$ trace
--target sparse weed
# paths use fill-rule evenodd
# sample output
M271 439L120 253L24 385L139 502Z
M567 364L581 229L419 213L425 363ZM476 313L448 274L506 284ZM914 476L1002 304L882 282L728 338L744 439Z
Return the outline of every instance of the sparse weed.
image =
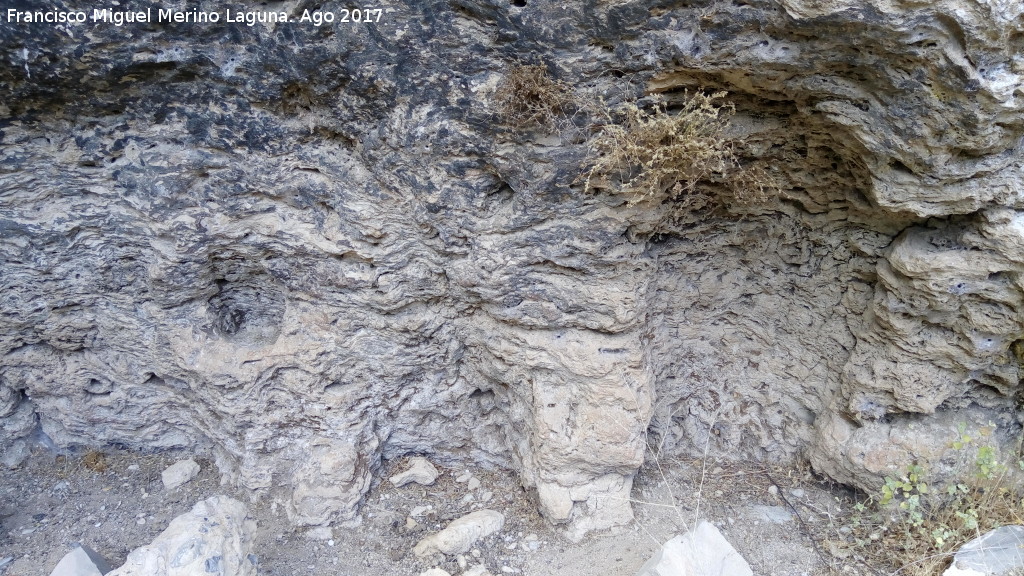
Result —
M602 106L604 125L592 146L594 153L592 166L585 174L585 189L614 185L612 179L617 180L620 190L636 201L657 196L669 189L674 197L695 191L697 183L715 172L723 173L733 168L736 162L732 142L724 135L727 116L734 111L731 105L718 103L725 95L724 91L709 96L699 92L688 99L680 112L672 114L660 103L649 112L630 102L615 110Z
M940 574L960 546L992 529L1009 524L1020 524L1024 518L1024 496L1007 478L1009 467L998 461L995 449L989 445L975 446L975 439L966 435L962 425L958 439L950 445L953 449L973 458L973 469L967 471L962 482L949 484L944 491L933 491L926 480L928 471L916 463L898 476L887 477L878 494L854 505L854 512L846 529L847 537L833 546L855 556L863 563L874 566L885 566L893 571L887 573L914 576L934 576Z
M727 136L728 119L735 111L734 105L725 101L726 92L711 93L697 92L685 98L681 108L671 110L659 101L647 110L631 100L613 108L601 100L584 105L569 84L551 77L546 66L538 64L519 64L510 67L496 89L495 102L499 118L508 126L517 129L541 128L553 131L572 126L571 117L578 113L586 115L597 135L591 140L586 168L579 177L586 191L603 188L624 194L632 204L654 198L671 198L676 211L687 213L710 212L724 207L743 208L766 204L780 195L779 186L765 169L758 165L742 166L737 153L744 139Z

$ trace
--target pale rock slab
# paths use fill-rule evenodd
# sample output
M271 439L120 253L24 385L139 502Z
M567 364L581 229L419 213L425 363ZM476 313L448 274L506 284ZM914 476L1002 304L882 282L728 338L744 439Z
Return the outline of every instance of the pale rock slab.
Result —
M376 445L374 438L362 442L354 432L351 438L316 437L306 448L306 454L297 470L292 473L294 489L286 507L289 519L295 524L311 526L325 525L335 521L348 522L359 522L355 509L347 505L369 489L370 479L370 469L359 465L361 452L365 450L372 451Z
M225 496L214 496L195 505L190 512L180 515L150 544L136 549L129 554L125 564L109 574L113 576L190 576L210 574L221 576L257 576L257 559L253 552L256 523L248 517L248 511L243 503Z
M997 528L963 545L955 555L952 565L944 572L942 576L1008 576L1024 569L1024 526L1015 525Z
M308 529L305 534L309 540L326 541L333 539L333 531L331 527L327 526L319 526Z
M78 545L61 559L49 576L103 576L113 569L104 558L87 546Z
M754 519L776 524L783 524L793 520L793 515L786 507L779 506L753 505L750 509L750 516Z
M390 478L390 482L398 488L410 483L415 483L423 485L432 485L439 475L438 471L426 458L420 457L415 457L410 460L410 469L395 475Z
M420 576L452 576L449 572L439 568L433 568L421 573Z
M166 490L172 490L181 486L190 481L197 476L201 468L193 459L187 459L173 464L162 472L161 477Z
M695 529L685 534L677 536L665 543L661 549L642 567L636 576L753 576L753 572L745 560L722 535L716 527L708 522L702 520Z
M500 530L504 525L504 515L494 510L481 510L469 514L451 522L446 528L439 532L424 538L415 546L414 553L418 556L425 556L435 552L439 552L450 555L468 552L475 542Z

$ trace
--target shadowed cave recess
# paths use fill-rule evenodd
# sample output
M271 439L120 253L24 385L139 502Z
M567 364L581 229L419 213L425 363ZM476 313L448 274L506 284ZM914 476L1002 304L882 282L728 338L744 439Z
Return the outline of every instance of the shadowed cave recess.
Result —
M0 459L15 467L41 439L62 450L115 446L145 450L186 449L213 457L224 479L284 505L293 524L311 526L351 521L384 461L415 453L442 462L514 469L545 517L577 534L630 521L631 484L645 457L661 453L809 464L822 475L862 489L875 490L883 476L917 461L950 480L949 443L966 430L983 430L1002 455L1019 451L1024 283L1024 6L1001 0L576 1L383 1L380 22L336 26L157 23L127 27L1 26L0 123ZM719 92L736 110L727 120L740 166L758 168L779 192L769 203L700 209L663 195L636 202L605 187L587 191L580 181L599 122L588 106L662 102L670 114L696 92ZM510 69L539 63L578 104L554 125L509 125L500 115L495 96ZM237 9L341 9L342 4L303 1L229 5ZM712 177L699 185L710 194L723 185Z

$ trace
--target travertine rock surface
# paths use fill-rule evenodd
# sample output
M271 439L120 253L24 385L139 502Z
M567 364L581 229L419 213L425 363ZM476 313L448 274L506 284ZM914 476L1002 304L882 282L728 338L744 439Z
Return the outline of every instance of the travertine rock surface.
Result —
M384 459L420 453L441 464L467 460L516 469L547 518L582 531L628 521L630 484L650 442L664 449L778 461L809 457L820 472L869 488L887 471L915 460L943 461L946 448L920 430L986 429L1004 451L1019 432L1024 178L1024 7L1003 0L666 2L456 0L382 3L383 17L373 24L0 25L0 92L0 452L14 465L30 441L52 442L58 448L116 444L149 449L183 447L212 453L226 479L283 502L293 522L317 526L356 518L359 502ZM583 108L561 131L505 126L495 110L495 89L511 65L540 61L583 102L616 103L656 93L675 106L688 91L726 89L737 110L730 124L743 165L763 168L782 192L774 204L709 213L679 213L670 200L631 204L607 190L584 194L579 183L596 117ZM301 1L273 5L294 16L314 6Z

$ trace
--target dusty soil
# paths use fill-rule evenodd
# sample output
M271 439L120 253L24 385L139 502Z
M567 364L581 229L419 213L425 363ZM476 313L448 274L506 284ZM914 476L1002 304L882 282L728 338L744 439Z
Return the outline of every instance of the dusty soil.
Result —
M256 548L261 576L324 574L348 576L416 575L435 565L455 574L482 562L494 575L513 574L528 576L632 576L662 542L685 530L698 517L713 521L753 567L755 574L767 576L810 576L830 573L811 540L824 541L842 520L843 499L804 471L672 459L644 467L633 492L637 520L633 525L572 542L538 515L528 492L507 471L437 467L443 472L434 485L396 488L386 481L377 483L366 499L358 527L334 527L328 539L289 526L282 509L266 499L249 503L259 525ZM211 461L196 456L203 469L195 479L178 489L166 492L159 477L162 470L189 454L144 455L123 450L59 456L40 448L21 468L0 471L0 559L13 556L15 560L0 569L1 576L46 576L76 541L94 548L116 566L124 561L129 551L152 540L175 517L203 498L222 492L248 502L247 494L220 484L220 477ZM482 508L496 509L507 516L504 530L484 540L462 558L437 556L420 560L411 553L416 541L465 513ZM383 477L404 469L404 460L391 462ZM855 567L844 567L828 559L841 574L859 574ZM407 522L414 508L431 506L412 523ZM481 482L470 491L467 471Z

